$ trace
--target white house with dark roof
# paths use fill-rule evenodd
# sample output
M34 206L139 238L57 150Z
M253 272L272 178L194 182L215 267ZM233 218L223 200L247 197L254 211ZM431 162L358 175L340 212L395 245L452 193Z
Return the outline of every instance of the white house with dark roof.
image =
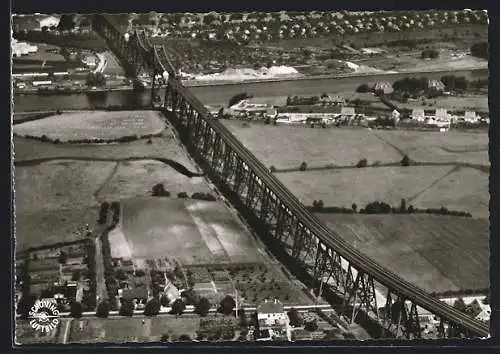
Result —
M425 121L425 113L424 109L420 108L413 108L412 111L411 118L419 122L421 122Z
M428 84L428 88L437 91L444 91L446 87L442 81L434 79L429 79Z
M257 318L260 330L280 328L284 329L288 326L289 320L282 303L276 299L272 301L266 300L257 307Z

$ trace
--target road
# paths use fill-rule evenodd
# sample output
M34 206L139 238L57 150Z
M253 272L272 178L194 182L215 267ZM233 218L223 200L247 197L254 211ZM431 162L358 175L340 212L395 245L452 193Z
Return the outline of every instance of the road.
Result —
M104 263L102 251L102 245L101 236L104 231L104 227L100 225L96 225L95 229L93 230L95 249L95 258L96 266L95 270L96 276L96 295L99 303L99 300L108 299L105 280Z

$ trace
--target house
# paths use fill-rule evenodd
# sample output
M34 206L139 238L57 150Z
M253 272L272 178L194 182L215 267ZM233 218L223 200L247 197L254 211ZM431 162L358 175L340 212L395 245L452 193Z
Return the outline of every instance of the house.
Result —
M341 116L348 116L350 117L355 116L355 108L353 107L342 107L340 112Z
M39 29L41 29L44 27L51 28L49 27L56 26L54 27L58 26L60 19L59 17L53 16L48 16L50 17L41 18L39 21Z
M445 89L445 85L440 80L430 79L428 82L428 86L429 90L435 90L433 91L443 92Z
M180 298L180 292L176 286L169 280L167 278L165 279L166 283L164 290L164 294L168 299L170 304L177 299Z
M260 330L273 329L282 329L288 327L289 320L287 315L284 310L283 304L279 301L275 299L274 301L270 301L266 300L257 307L257 315L258 325Z
M464 118L465 121L468 122L475 122L477 121L479 117L477 116L475 111L465 111Z
M476 319L484 322L488 322L490 320L491 310L488 305L487 307L483 308L481 312L474 318Z
M421 122L425 121L425 113L424 109L420 108L413 108L412 111L411 118L419 122Z
M385 82L379 81L374 84L373 89L376 92L380 91L384 93L385 94L389 94L393 92L394 91L391 84L389 82Z
M392 111L391 116L395 123L399 122L401 114L396 109Z
M447 110L446 109L438 108L437 108L435 112L435 114L436 120L443 121L448 121L450 118L450 116Z

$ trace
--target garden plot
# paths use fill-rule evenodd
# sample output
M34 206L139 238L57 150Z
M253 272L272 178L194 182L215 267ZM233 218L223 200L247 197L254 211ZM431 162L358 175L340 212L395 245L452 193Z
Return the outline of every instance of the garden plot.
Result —
M42 137L43 135L52 140L68 141L75 140L80 141L87 139L115 140L123 137L142 136L152 135L161 133L165 129L166 125L161 118L159 113L154 111L119 111L115 112L99 111L91 111L82 113L65 113L34 121L19 124L14 127L14 133L21 136L28 136Z

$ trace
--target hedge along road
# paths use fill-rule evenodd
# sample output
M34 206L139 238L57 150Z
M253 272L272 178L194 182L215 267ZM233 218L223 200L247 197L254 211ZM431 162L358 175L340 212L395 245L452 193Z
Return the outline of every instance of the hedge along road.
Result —
M380 81L393 82L405 77L420 77L424 76L430 79L437 79L446 75L464 76L469 80L488 79L488 69L475 70L449 71L421 73L407 73L319 78L307 78L290 80L253 82L192 86L188 83L184 83L194 95L204 104L221 104L227 106L229 99L237 93L246 92L257 97L280 97L294 95L317 95L322 93L347 92L354 92L357 87L363 83L370 84ZM150 92L137 93L132 91L114 91L112 92L104 92L84 94L64 95L41 95L31 94L14 96L14 112L21 112L54 110L101 109L111 106L141 105L146 106L150 103Z

